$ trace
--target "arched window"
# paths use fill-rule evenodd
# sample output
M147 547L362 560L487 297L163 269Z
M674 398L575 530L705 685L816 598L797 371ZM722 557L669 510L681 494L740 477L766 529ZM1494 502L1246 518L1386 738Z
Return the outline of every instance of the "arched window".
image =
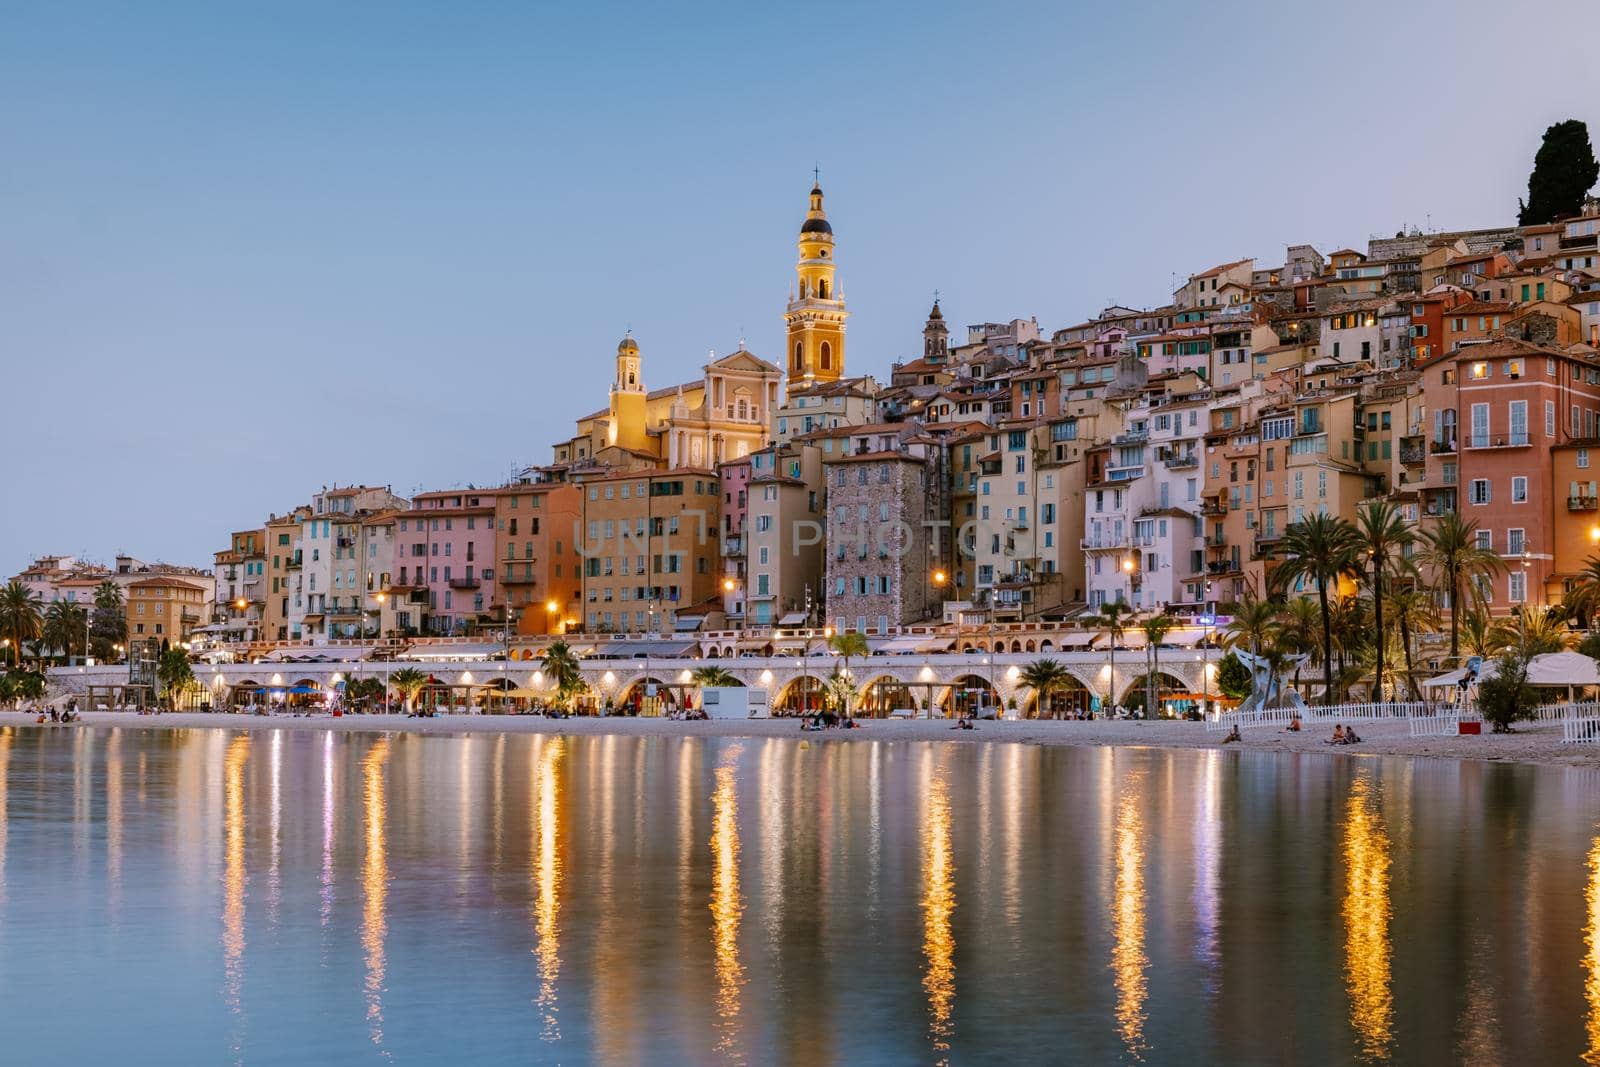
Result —
M829 286L827 280L822 280L818 282L818 297L825 300L829 298Z
M806 299L807 295L807 286L806 281L802 278L799 283L798 297L802 300Z
M832 370L831 351L831 345L827 342L823 342L820 349L820 365L823 370Z

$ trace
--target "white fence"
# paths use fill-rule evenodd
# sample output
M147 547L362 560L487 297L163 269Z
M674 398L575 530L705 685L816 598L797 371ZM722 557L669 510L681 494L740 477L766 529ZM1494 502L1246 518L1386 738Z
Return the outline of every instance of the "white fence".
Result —
M1563 734L1562 743L1585 743L1600 744L1600 714L1564 719L1562 723Z
M1409 716L1408 721L1411 737L1453 736L1459 733L1460 714L1453 710L1432 715L1420 714Z
M1329 706L1311 705L1302 716L1302 720L1325 721L1390 719L1406 718L1427 713L1427 705L1421 702L1372 702L1333 705Z

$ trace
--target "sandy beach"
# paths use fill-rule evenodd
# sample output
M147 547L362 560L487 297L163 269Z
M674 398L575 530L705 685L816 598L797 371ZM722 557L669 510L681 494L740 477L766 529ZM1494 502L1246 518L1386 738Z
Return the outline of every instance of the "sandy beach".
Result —
M779 737L816 743L878 741L999 742L1042 745L1139 746L1180 749L1212 747L1354 755L1385 755L1505 761L1600 768L1600 745L1563 745L1559 723L1524 723L1511 735L1411 738L1405 721L1359 723L1363 743L1347 747L1324 744L1330 729L1311 724L1299 734L1268 728L1244 731L1241 744L1222 746L1219 733L1207 733L1202 723L1182 721L1122 721L1064 722L1050 721L980 722L974 731L954 731L946 720L864 720L862 729L802 732L796 719L681 721L652 718L578 718L556 720L533 716L445 716L418 720L398 715L315 716L306 718L205 713L167 713L143 716L130 712L87 712L81 724L43 727L56 729L99 728L169 729L190 728L391 731L446 735L474 732L553 733L572 735ZM32 725L32 715L0 713L0 725Z

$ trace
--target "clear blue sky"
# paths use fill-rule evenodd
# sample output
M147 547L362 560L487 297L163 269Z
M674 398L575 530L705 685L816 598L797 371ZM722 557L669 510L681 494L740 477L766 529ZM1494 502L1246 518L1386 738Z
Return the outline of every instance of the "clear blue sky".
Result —
M878 374L913 351L935 287L954 324L1035 315L1048 331L1116 302L1147 306L1166 300L1172 276L1247 255L1277 262L1286 243L1310 241L1325 251L1409 224L1462 227L1509 223L1543 128L1571 116L1600 127L1600 72L1587 54L1593 10L1578 2L1541 5L1536 40L1520 7L1503 3L1286 5L1022 5L730 4L718 6L407 2L233 4L160 2L8 5L0 38L0 382L5 401L0 572L13 573L33 554L64 551L205 563L226 536L334 481L392 483L398 491L498 481L521 463L548 461L548 444L603 401L616 342L631 325L652 387L694 377L709 348L775 354L812 164L820 161L851 318L848 369Z

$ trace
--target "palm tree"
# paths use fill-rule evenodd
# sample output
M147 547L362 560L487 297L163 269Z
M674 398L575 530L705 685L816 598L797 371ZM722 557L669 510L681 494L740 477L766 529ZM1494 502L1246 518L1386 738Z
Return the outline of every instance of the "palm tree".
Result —
M555 685L555 705L564 710L569 708L572 700L587 688L582 678L579 660L565 641L556 641L548 647L542 657L542 669Z
M696 669L693 673L693 679L700 687L722 687L738 685L738 680L729 670L717 665L708 665Z
M1431 631L1438 625L1438 615L1434 604L1427 594L1413 586L1398 590L1391 595L1391 604L1399 633L1405 664L1405 670L1410 698L1414 701L1420 699L1413 663L1413 635Z
M1158 648L1168 632L1175 626L1176 620L1168 615L1162 614L1147 618L1139 625L1145 636L1146 655L1147 661L1145 718L1156 718L1155 707L1159 654Z
M1492 628L1490 640L1501 648L1516 646L1523 658L1565 650L1570 647L1572 636L1560 612L1541 606L1527 606L1512 617L1498 622Z
M1405 564L1404 553L1416 540L1397 505L1380 499L1358 507L1355 527L1359 537L1358 554L1370 562L1370 574L1364 575L1372 594L1375 628L1377 634L1374 693L1380 702L1383 698L1383 680L1385 663L1383 634L1384 580L1386 573L1396 566Z
M1447 594L1450 608L1450 660L1453 666L1459 659L1461 621L1467 606L1463 596L1463 583L1470 591L1472 602L1481 606L1483 598L1478 578L1491 578L1507 569L1505 561L1488 549L1479 547L1476 521L1463 519L1458 512L1446 512L1431 529L1422 533L1423 550L1419 555L1420 561L1433 571L1435 593Z
M1272 634L1277 610L1276 605L1269 601L1259 599L1251 593L1246 593L1244 598L1232 605L1230 622L1222 631L1222 642L1226 648L1245 646L1253 653L1257 652Z
M1121 600L1104 601L1099 606L1096 624L1110 635L1109 660L1108 696L1106 706L1108 716L1111 708L1115 703L1115 654L1118 640L1125 632L1123 616L1129 609Z
M850 660L852 656L865 657L870 650L864 634L854 631L836 633L828 639L828 645L833 652L841 657L842 663L841 674L844 679L850 679ZM842 714L849 719L854 694L853 690L844 702Z
M1506 646L1500 642L1504 635L1500 627L1492 622L1486 612L1480 609L1462 611L1460 636L1462 645L1470 655L1486 658L1494 656Z
M1277 606L1272 625L1272 644L1287 653L1317 656L1322 646L1320 621L1317 604L1307 598L1297 597ZM1297 691L1300 685L1301 666L1296 665L1294 684Z
M414 710L414 702L428 681L428 675L420 669L409 667L396 671L389 676L388 684L400 694L408 714Z
M17 688L15 680L10 672L0 672L0 708L9 708L17 698Z
M116 644L126 644L127 630L122 589L114 582L106 579L96 587L91 622L92 635L95 655L101 660L110 660Z
M87 622L87 613L74 602L58 600L51 603L45 613L41 634L43 645L52 651L60 651L64 662L70 662L74 645L83 645Z
M1562 607L1568 617L1579 623L1581 629L1588 630L1600 609L1600 556L1592 556L1586 561L1583 569L1563 598Z
M178 702L184 690L194 683L193 671L186 651L181 648L173 647L163 652L157 664L157 676L162 688L163 694L172 710L178 710Z
M1334 703L1332 657L1332 631L1329 602L1329 585L1355 573L1358 565L1359 534L1350 523L1337 517L1319 513L1288 526L1278 548L1286 557L1273 577L1284 589L1297 579L1309 579L1316 584L1323 629L1324 704Z
M1054 659L1042 658L1027 664L1020 673L1019 680L1026 686L1034 690L1037 697L1035 713L1036 717L1043 718L1048 707L1052 718L1058 717L1049 702L1052 691L1063 684L1071 677L1067 669Z
M39 597L27 589L21 582L13 580L0 592L0 636L8 640L14 662L20 665L23 643L39 637L42 626L42 616Z

